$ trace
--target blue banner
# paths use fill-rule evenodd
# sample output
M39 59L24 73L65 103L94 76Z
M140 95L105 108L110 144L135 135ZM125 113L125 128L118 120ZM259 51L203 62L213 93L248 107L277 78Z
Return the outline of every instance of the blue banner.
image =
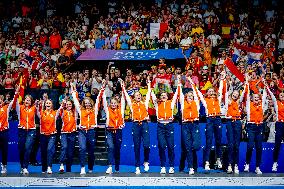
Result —
M154 60L162 58L169 59L183 59L184 57L183 52L182 54L182 49L168 49L148 50L112 50L92 49L88 49L80 55L77 59L78 60ZM192 49L191 48L187 50L186 49L185 53L187 57L191 54Z

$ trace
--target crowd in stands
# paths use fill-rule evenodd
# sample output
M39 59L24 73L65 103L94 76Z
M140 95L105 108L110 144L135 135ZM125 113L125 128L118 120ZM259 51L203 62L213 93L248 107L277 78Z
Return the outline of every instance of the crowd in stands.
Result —
M60 10L54 0L39 0L37 5L32 4L28 1L24 1L20 4L16 1L6 2L12 8L5 10L6 4L0 3L1 16L0 43L0 89L12 90L24 80L25 89L42 89L41 93L34 92L33 95L40 98L42 94L47 93L52 96L55 92L48 89L55 89L70 88L70 83L75 84L81 101L86 95L95 99L102 85L102 80L105 79L107 83L107 98L120 92L119 78L123 79L129 92L147 87L146 77L154 78L158 74L171 74L171 86L175 88L177 75L183 75L182 79L185 89L189 84L185 76L192 76L192 79L201 91L207 89L208 85L217 87L220 73L227 68L223 62L228 58L232 58L235 44L251 47L263 50L261 61L250 63L247 52L241 51L239 57L234 62L242 74L247 73L251 75L250 81L256 93L263 86L260 78L264 77L275 95L284 89L284 71L283 67L284 51L284 35L283 26L284 14L275 0L269 2L258 0L245 2L218 0L214 1L206 0L163 0L130 2L123 0L116 1L112 0L106 1L104 7L96 1L73 1L72 14L68 15L60 15ZM153 64L151 68L139 73L134 69L120 70L119 65L108 64L108 70L90 69L68 72L68 67L74 63L81 53L90 48L101 49L168 49L181 47L185 49L192 48L191 57L185 57L186 63L182 66L164 65L164 59L159 66ZM162 37L150 36L150 23L167 23L167 28ZM60 96L61 92L54 96L54 102L60 102L64 96L68 96L68 89ZM230 25L229 37L223 35L222 25Z

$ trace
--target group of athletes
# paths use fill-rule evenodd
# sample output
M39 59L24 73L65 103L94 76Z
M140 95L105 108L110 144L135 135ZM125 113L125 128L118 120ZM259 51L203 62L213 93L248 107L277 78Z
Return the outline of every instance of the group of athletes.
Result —
M71 172L72 161L76 137L78 134L79 150L79 157L81 169L80 174L85 175L86 153L88 154L88 173L92 173L94 164L95 132L97 125L98 112L102 109L106 112L106 138L108 153L108 167L105 174L113 174L113 169L119 172L120 158L120 152L122 140L122 130L125 124L124 115L126 103L130 106L132 122L132 131L134 146L136 174L140 174L140 147L143 140L144 154L144 171L149 172L150 137L148 124L149 120L148 108L151 100L155 108L157 120L157 138L161 168L160 173L167 174L165 149L168 150L169 167L168 174L174 174L174 161L175 157L174 148L174 113L177 103L180 103L182 122L181 131L190 175L194 174L193 157L201 146L201 139L199 123L200 116L199 112L201 103L205 108L207 122L205 134L206 138L206 143L204 151L204 170L210 171L209 157L214 135L216 151L216 165L222 169L221 152L222 125L221 116L225 116L227 133L228 149L228 162L227 173L239 174L239 149L242 129L241 110L246 113L246 129L248 138L246 160L244 171L249 172L251 159L254 145L256 150L256 174L262 174L260 167L261 163L264 113L268 106L268 99L272 100L276 116L276 132L272 171L277 171L277 164L279 152L284 131L284 93L280 93L277 100L263 79L264 87L262 94L252 94L247 75L243 91L234 90L233 82L222 72L218 91L213 88L208 89L206 95L202 94L194 84L190 77L188 79L191 84L191 90L184 95L180 77L178 77L178 86L172 98L165 92L161 92L158 99L151 89L151 82L148 80L148 90L145 98L137 91L131 98L127 93L123 80L119 79L122 90L121 95L107 99L105 92L105 80L95 102L89 97L84 98L80 104L75 86L71 85L72 100L64 100L58 110L54 110L52 100L48 99L44 101L34 100L30 95L26 95L22 103L18 102L19 89L16 90L13 100L8 104L4 104L4 96L0 95L0 146L2 154L1 174L7 174L7 168L9 125L8 119L10 110L15 108L17 113L19 122L18 126L19 142L18 140L21 170L21 174L28 174L29 159L36 133L35 119L37 115L40 120L40 138L42 173L52 174L52 166L56 143L56 121L59 116L62 120L62 128L60 134L61 147L59 160L60 164L59 172ZM79 118L80 123L76 124Z

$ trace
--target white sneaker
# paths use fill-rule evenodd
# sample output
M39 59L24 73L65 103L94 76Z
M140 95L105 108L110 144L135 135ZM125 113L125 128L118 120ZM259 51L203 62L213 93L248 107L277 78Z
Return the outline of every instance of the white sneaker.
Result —
M7 166L6 165L2 165L1 163L1 174L6 174L7 172Z
M262 173L259 167L256 167L255 172L257 174L262 174Z
M93 170L90 170L89 168L88 172L89 174L93 173Z
M47 170L47 174L52 174L52 170L51 167L48 167Z
M25 168L23 168L22 173L22 174L26 175L29 174L28 170Z
M149 163L148 162L144 162L144 171L147 172L149 171Z
M189 173L189 175L194 175L194 169L192 168L190 168Z
M141 174L140 169L141 168L137 167L136 168L135 174L137 175Z
M109 166L106 171L106 174L112 174L112 168L113 167Z
M244 172L249 172L249 164L245 164Z
M60 173L63 173L64 171L64 166L65 165L61 164L59 170Z
M81 170L80 175L85 175L86 174L85 167L81 167Z
M208 161L206 161L205 164L205 169L206 171L210 171L210 165Z
M174 167L170 167L169 172L169 174L174 174Z
M276 162L274 162L272 167L272 171L275 172L277 172L278 163Z
M166 168L165 167L161 167L160 175L161 174L166 174Z
M230 174L233 172L232 167L230 164L227 169L227 173Z
M222 169L222 164L220 158L217 158L216 164L217 164L218 169Z
M234 172L235 174L239 174L239 172L238 165L235 165L234 168Z

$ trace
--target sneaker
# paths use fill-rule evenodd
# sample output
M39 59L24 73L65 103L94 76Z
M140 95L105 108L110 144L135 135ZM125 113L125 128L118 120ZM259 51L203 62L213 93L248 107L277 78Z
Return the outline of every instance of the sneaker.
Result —
M257 174L262 174L262 173L259 167L256 167L255 172Z
M239 172L238 165L235 165L234 168L234 172L235 174L239 174Z
M233 172L232 167L230 164L227 169L227 173L230 174Z
M220 158L217 158L216 164L217 164L218 169L222 169L222 164Z
M64 166L65 165L61 164L59 170L60 173L63 173L64 171Z
M81 167L81 170L80 175L85 175L86 174L85 167Z
M112 174L112 168L113 167L109 166L106 171L106 174Z
M272 167L272 171L275 172L277 172L278 163L276 162L274 162Z
M161 174L166 174L166 168L165 167L161 167L160 175Z
M194 175L194 169L192 168L190 168L189 173L189 175Z
M136 175L141 174L140 169L139 167L136 167L135 175L136 173Z
M48 167L47 170L47 174L52 174L52 170L51 167Z
M208 161L206 161L205 164L205 171L210 171L210 165Z
M6 174L7 172L7 166L6 165L2 165L1 163L1 174Z
M147 172L149 171L149 163L148 162L144 162L144 171Z
M28 171L27 168L23 168L22 173L22 174L26 175L30 173Z
M169 174L174 174L174 167L170 167L169 172Z
M249 172L249 164L245 164L244 172Z
M89 174L93 173L93 170L90 170L89 168L88 172Z

